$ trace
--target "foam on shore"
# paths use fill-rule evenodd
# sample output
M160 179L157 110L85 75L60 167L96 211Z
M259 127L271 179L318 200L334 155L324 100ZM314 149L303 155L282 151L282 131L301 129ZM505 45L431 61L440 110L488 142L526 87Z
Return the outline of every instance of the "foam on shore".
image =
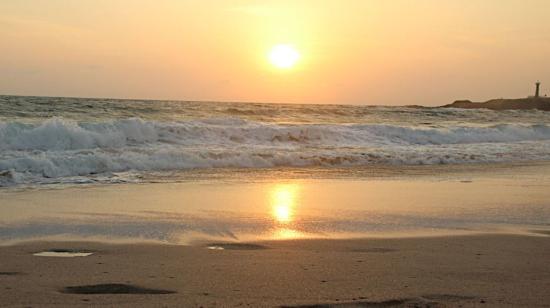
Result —
M327 167L360 166L381 164L402 165L445 164L545 160L550 158L550 126L543 124L450 125L432 127L415 127L403 125L368 124L279 124L250 121L237 118L216 118L174 122L151 121L134 118L96 122L81 122L60 118L54 118L31 124L14 121L0 121L0 185L39 182L52 178L83 177L127 171L169 171L202 168L252 168L320 166Z

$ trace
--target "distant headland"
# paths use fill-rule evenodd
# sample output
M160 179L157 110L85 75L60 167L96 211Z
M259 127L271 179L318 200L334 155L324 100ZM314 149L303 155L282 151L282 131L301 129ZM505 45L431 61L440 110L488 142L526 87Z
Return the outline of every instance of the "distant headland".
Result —
M504 99L502 98L489 100L485 102L472 102L468 100L458 100L450 104L439 106L442 108L453 108L476 109L482 108L494 110L527 110L534 109L546 111L550 111L550 97L540 96L539 92L540 88L540 82L536 83L535 95L524 98L512 99Z

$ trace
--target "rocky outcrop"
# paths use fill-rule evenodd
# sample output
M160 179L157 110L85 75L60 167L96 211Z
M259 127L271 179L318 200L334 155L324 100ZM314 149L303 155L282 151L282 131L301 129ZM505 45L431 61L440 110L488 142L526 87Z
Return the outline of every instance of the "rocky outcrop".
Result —
M550 98L544 97L528 97L530 98L512 99L495 99L484 102L472 102L468 100L458 100L450 104L442 106L440 107L447 108L453 108L476 109L482 108L494 110L526 110L535 109L547 111L550 111Z

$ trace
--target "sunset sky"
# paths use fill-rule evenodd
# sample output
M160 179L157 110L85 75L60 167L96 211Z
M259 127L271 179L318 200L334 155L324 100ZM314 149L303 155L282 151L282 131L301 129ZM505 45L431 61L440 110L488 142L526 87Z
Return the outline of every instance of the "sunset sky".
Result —
M161 99L308 103L340 103L401 105L408 104L438 105L461 99L483 100L501 97L522 97L532 94L536 79L542 80L542 93L550 93L550 0L420 0L416 1L394 0L228 1L136 0L4 0L0 2L0 94ZM291 67L282 68L270 62L270 50L279 43L291 47L300 55Z

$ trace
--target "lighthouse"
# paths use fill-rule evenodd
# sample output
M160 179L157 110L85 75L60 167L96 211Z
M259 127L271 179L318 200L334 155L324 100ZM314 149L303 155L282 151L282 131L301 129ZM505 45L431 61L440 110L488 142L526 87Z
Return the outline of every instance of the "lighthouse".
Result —
M536 83L536 87L535 98L538 98L539 96L540 81L537 81Z

